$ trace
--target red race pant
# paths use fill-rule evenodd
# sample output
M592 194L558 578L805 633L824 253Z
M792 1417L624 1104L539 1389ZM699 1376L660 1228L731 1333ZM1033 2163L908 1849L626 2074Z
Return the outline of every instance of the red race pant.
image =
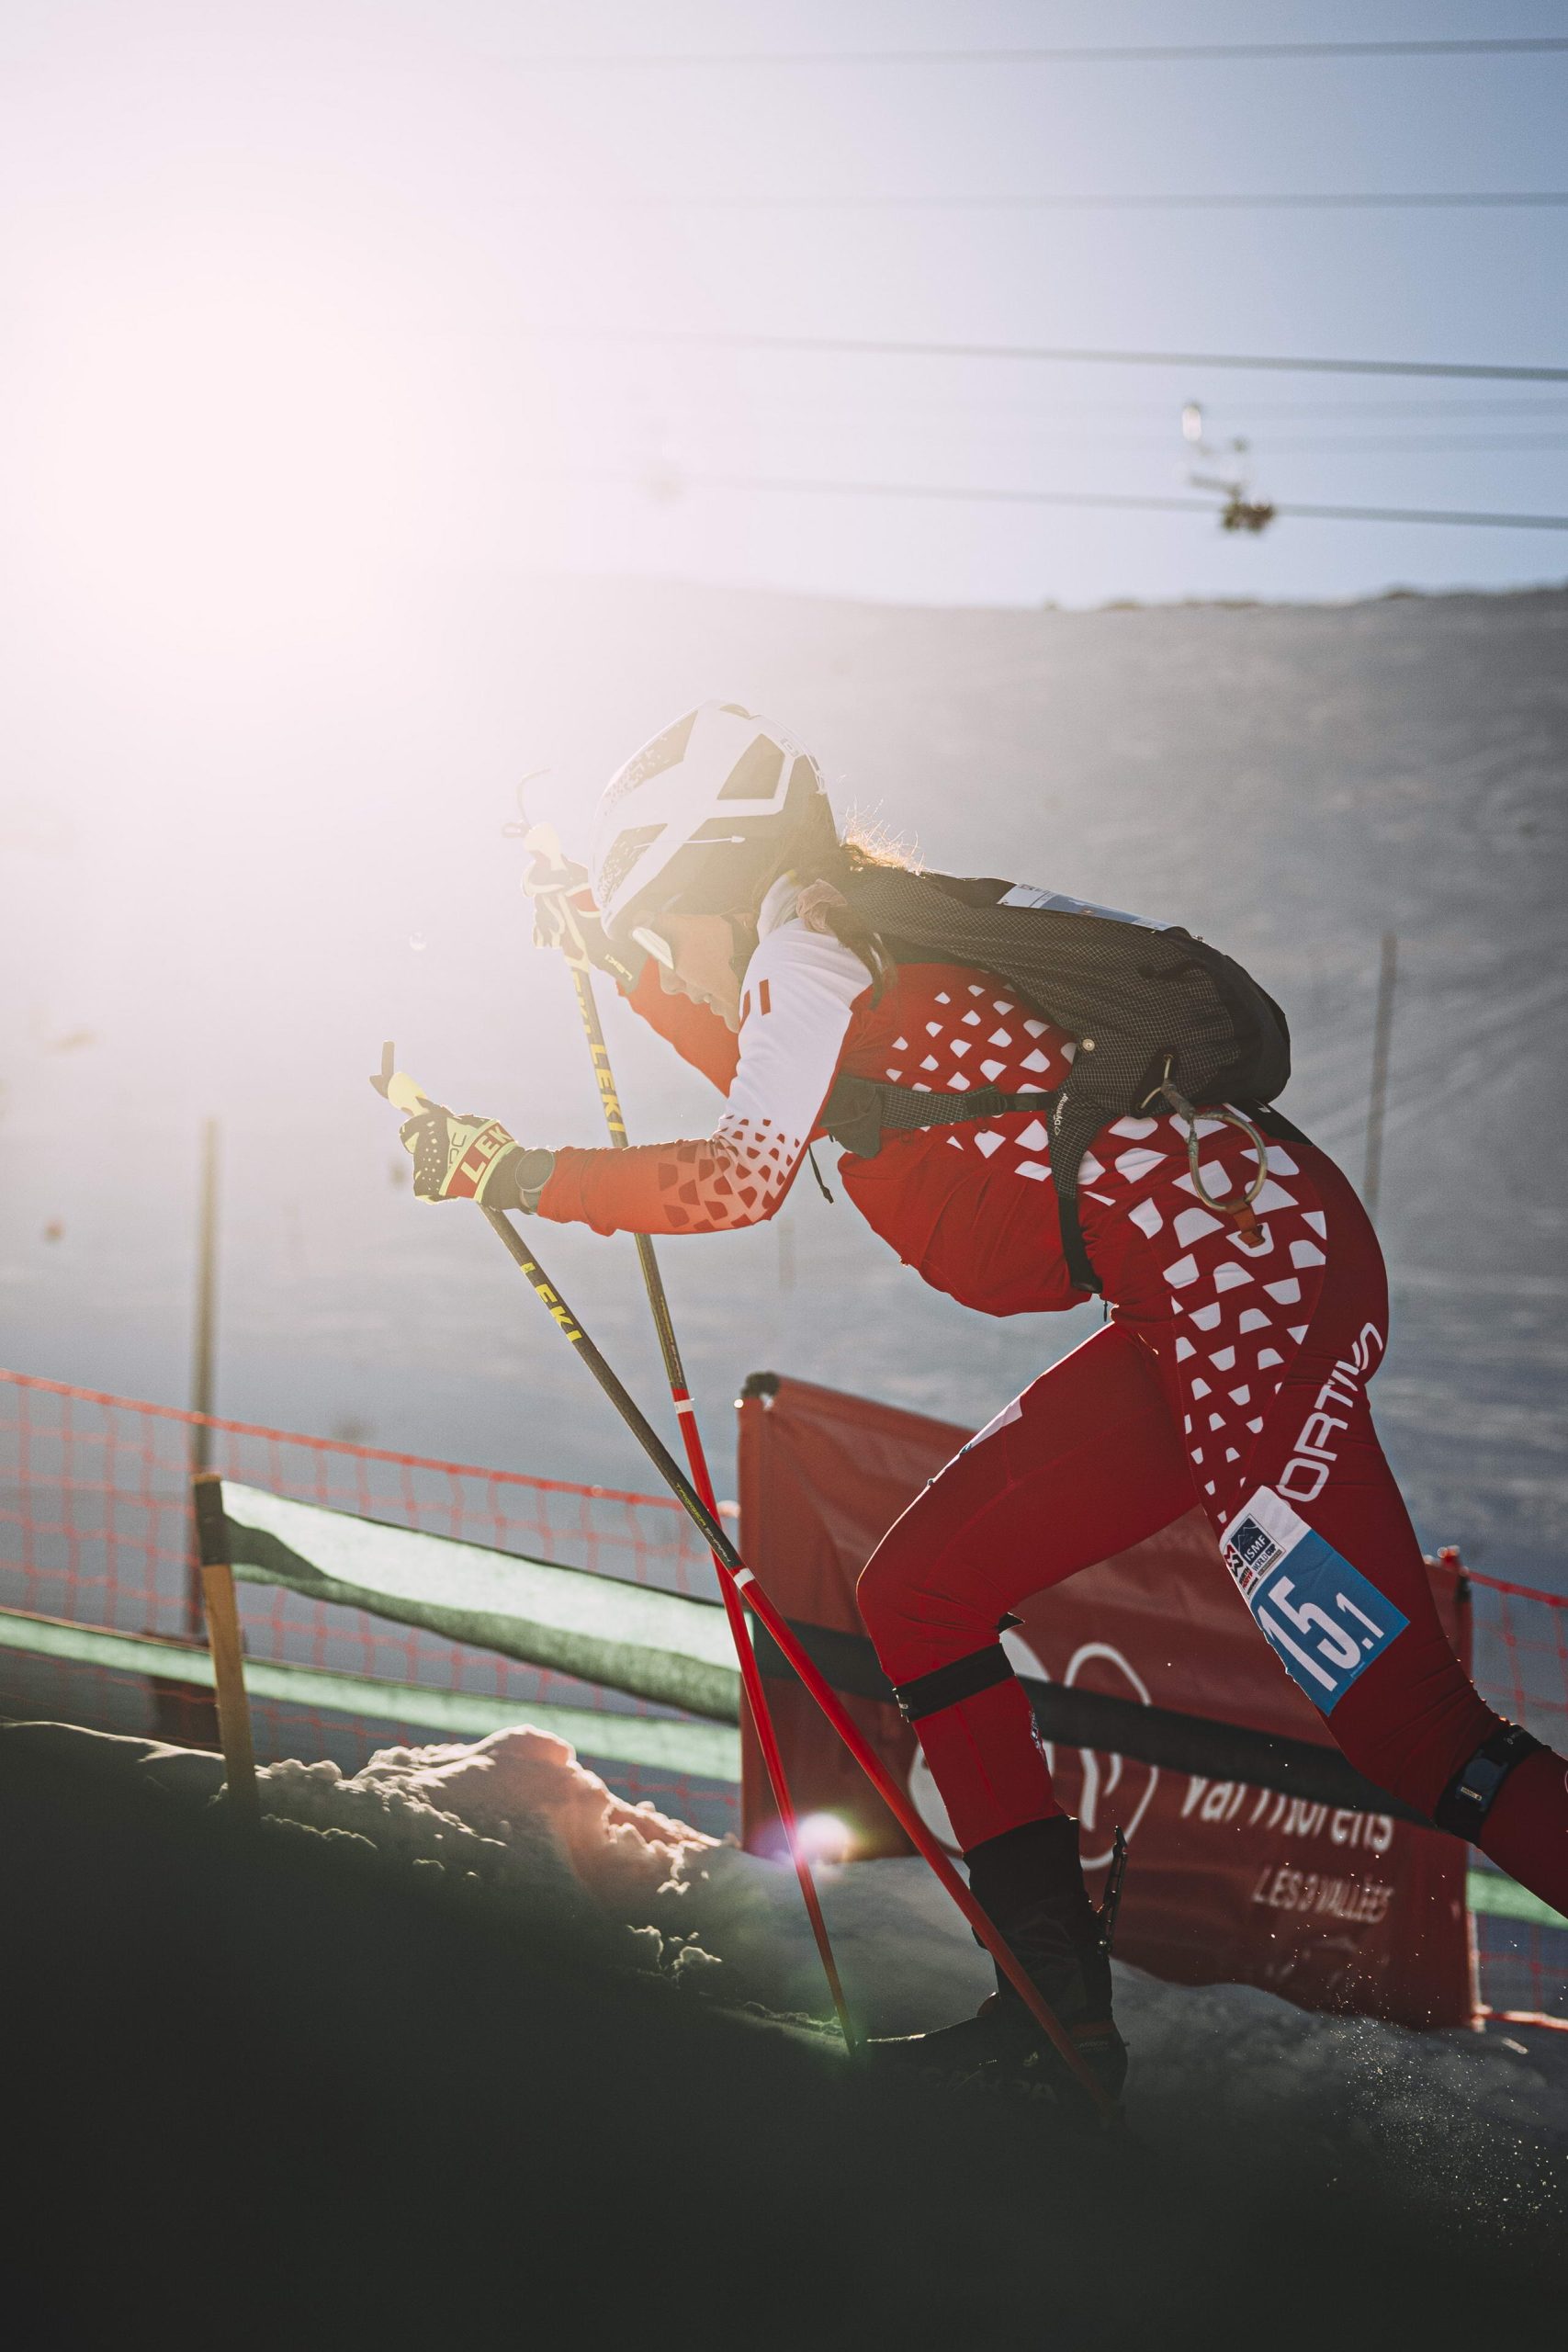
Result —
M1196 1273L1135 1231L1104 1272L1115 1318L1033 1384L939 1474L883 1539L859 1582L859 1604L886 1672L901 1685L996 1643L999 1622L1016 1603L1153 1534L1199 1504L1219 1534L1260 1488L1272 1488L1333 1552L1406 1621L1334 1701L1325 1718L1342 1752L1373 1784L1427 1812L1500 1722L1461 1669L1436 1616L1418 1541L1373 1430L1365 1385L1386 1344L1386 1284L1376 1238L1350 1187L1323 1154L1292 1142L1287 1156L1292 1209L1276 1216L1276 1245L1301 1230L1323 1239L1296 1246L1297 1267L1314 1258L1313 1293L1289 1307L1250 1312L1266 1264L1235 1286L1224 1270L1239 1261L1234 1231L1219 1230ZM963 1849L1059 1810L1025 1694L1011 1679L920 1718L918 1735ZM1548 1750L1517 1766L1497 1795L1477 1842L1507 1871L1559 1909L1568 1910L1568 1768ZM1256 1366L1264 1342L1271 1363L1260 1380ZM1307 1227L1289 1221L1302 1208L1314 1211ZM1308 1320L1286 1333L1291 1313Z

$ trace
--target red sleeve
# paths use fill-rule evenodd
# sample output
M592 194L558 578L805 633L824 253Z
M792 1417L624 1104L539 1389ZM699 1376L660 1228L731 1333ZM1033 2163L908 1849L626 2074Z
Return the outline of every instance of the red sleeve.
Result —
M540 1215L556 1222L583 1222L601 1233L626 1230L660 1234L709 1233L756 1224L773 1215L787 1193L830 1090L855 1011L871 990L867 969L838 939L792 922L762 940L749 969L739 1040L716 1016L682 998L665 996L645 972L633 994L634 1005L717 1083L721 1063L730 1072L725 1105L710 1136L617 1150L562 1149L537 1204Z
M671 1045L687 1063L707 1077L721 1093L728 1094L739 1064L739 1040L722 1019L707 1006L677 992L666 991L660 983L660 965L649 956L634 989L623 993L634 1012Z
M585 1224L602 1235L628 1231L670 1235L732 1229L765 1219L776 1211L788 1189L799 1154L786 1161L777 1148L759 1149L751 1141L719 1136L616 1149L566 1148L557 1151L554 1169L538 1200L538 1214L554 1222Z

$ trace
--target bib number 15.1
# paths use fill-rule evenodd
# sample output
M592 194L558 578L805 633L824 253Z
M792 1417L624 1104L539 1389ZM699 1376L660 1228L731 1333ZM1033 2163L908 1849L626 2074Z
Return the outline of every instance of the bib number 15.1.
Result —
M1221 1538L1225 1562L1260 1630L1286 1668L1321 1713L1330 1713L1362 1672L1408 1625L1403 1613L1303 1520L1272 1488L1259 1487L1229 1524Z

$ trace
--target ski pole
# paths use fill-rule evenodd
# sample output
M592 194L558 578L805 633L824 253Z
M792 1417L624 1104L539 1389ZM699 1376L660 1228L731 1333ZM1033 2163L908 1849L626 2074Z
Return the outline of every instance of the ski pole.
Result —
M851 2052L857 2047L837 1963L809 1861L799 1838L797 1818L778 1739L739 1592L716 1553L715 1566L739 1668L744 1695L840 2030ZM639 1265L694 1485L707 1512L716 1520L715 1492L652 1238L639 1232L634 1236ZM566 911L566 956L613 1149L626 1149L629 1142L597 1006L590 967ZM564 863L554 830L540 824L525 833L523 845L536 859L554 868Z
M1055 2013L854 1724L703 1499L502 1211L479 1205L529 1285L600 1385L660 1475L705 1539L711 1553L767 1630L904 1831L1009 1980L1097 2109L1109 2118L1115 2109ZM390 1046L376 1085L391 1103L410 1115L433 1107L433 1101L405 1072L392 1070Z

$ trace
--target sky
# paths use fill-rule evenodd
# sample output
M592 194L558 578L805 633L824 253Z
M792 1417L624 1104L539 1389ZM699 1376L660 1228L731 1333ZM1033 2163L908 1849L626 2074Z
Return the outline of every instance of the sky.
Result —
M710 348L619 338L710 333L1567 365L1562 278L1568 209L1112 211L976 208L978 199L1081 195L1561 191L1568 55L1070 64L877 62L874 52L1106 43L1562 36L1556 1L1244 6L1236 0L938 6L597 5L570 14L495 0L11 2L0 25L0 334L8 425L0 463L13 600L34 635L175 666L259 644L331 655L400 579L494 571L625 573L942 605L1367 595L1393 585L1497 587L1568 574L1568 533L1280 518L1261 538L1221 534L1211 516L797 491L790 482L1182 496L1190 465L1179 418L1196 401L1213 445L1246 438L1255 495L1281 501L1568 514L1568 387Z

